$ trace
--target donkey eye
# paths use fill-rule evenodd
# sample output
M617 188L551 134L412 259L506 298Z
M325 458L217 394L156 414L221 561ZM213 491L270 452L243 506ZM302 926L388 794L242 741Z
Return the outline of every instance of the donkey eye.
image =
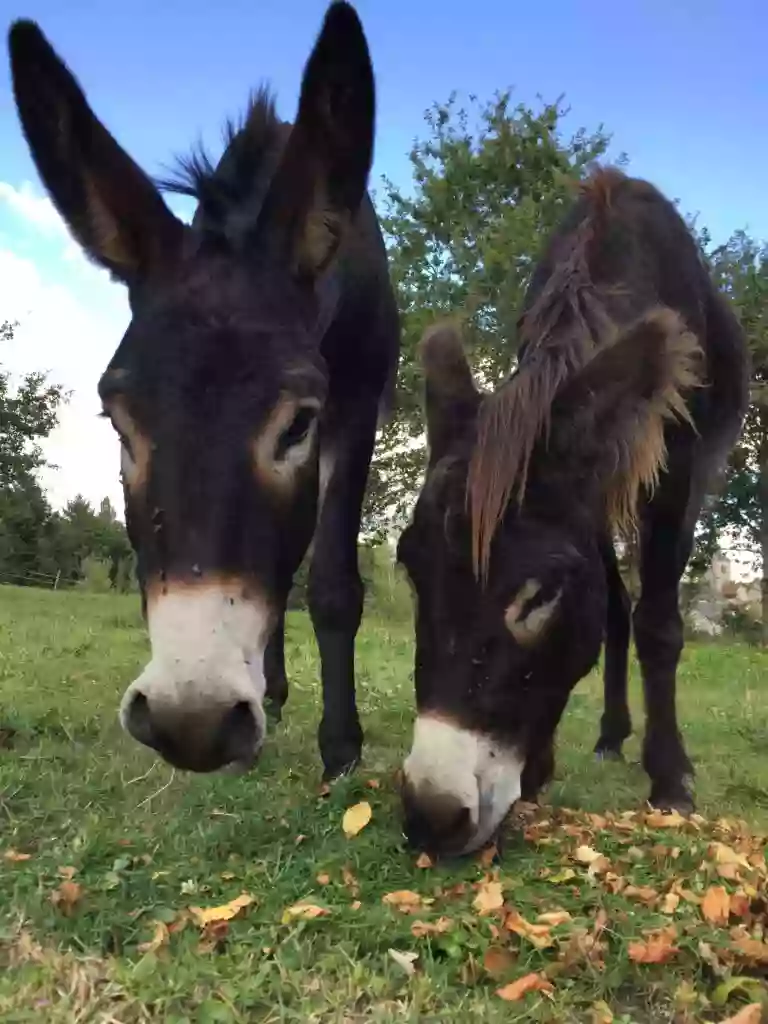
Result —
M299 409L290 425L282 434L278 442L276 454L277 459L283 458L290 449L302 443L307 437L315 421L317 413L314 407L304 406Z

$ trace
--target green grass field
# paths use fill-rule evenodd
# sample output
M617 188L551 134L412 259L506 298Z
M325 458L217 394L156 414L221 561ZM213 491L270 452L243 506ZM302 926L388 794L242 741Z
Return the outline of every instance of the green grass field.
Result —
M647 782L638 764L638 737L628 743L628 764L598 765L590 755L601 707L599 679L585 679L573 696L560 734L558 777L526 833L510 824L499 863L474 860L422 868L402 845L395 775L409 740L413 705L409 627L368 616L358 642L359 702L367 739L364 766L321 797L315 731L319 712L316 653L307 618L297 613L290 619L287 652L292 688L283 719L252 776L199 777L175 773L122 735L116 717L119 696L147 657L147 644L136 599L0 588L0 1021L10 1022L417 1021L582 1021L593 1022L722 1021L763 1000L768 947L762 940L766 885L764 842L750 833L768 827L768 657L744 646L689 645L680 673L680 709L689 751L696 765L698 810L710 820L669 827L617 815L643 808ZM244 892L254 901L229 922L203 926L189 909L222 906ZM360 835L346 839L341 824L346 807L368 800L373 818ZM497 992L530 972L551 989L506 1002ZM413 914L387 904L381 897L405 889L421 897ZM302 900L328 912L311 920L284 912ZM633 668L635 726L641 727L639 685Z

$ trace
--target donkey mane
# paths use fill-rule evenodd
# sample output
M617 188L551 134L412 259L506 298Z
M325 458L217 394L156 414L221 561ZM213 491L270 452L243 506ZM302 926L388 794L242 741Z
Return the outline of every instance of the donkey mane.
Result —
M223 217L224 211L252 201L255 195L263 193L286 137L288 126L278 118L275 109L275 96L267 85L256 90L250 97L245 114L236 119L227 119L223 131L224 154L219 163L215 163L201 142L187 155L178 157L169 177L155 179L156 186L166 192L188 196L197 200L207 226Z
M514 494L523 503L531 458L538 438L548 433L553 399L564 381L588 361L596 348L610 340L617 330L604 305L602 288L591 279L590 256L594 246L600 243L611 206L613 190L628 179L619 169L598 167L577 188L588 209L574 229L555 237L548 253L535 271L530 288L535 297L519 319L520 362L516 371L495 393L487 396L480 407L476 440L469 467L468 498L472 523L473 560L476 573L482 578L487 575L492 539Z

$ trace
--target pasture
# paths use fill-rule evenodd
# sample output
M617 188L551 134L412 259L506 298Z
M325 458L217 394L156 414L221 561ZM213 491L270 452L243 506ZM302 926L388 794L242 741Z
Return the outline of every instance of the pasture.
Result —
M688 645L679 672L681 723L697 772L698 819L683 825L620 814L642 809L648 781L637 762L642 702L634 663L631 686L635 729L626 764L596 764L591 753L601 709L601 681L591 676L573 694L560 735L558 769L544 808L507 827L500 862L475 859L421 868L402 844L395 773L409 744L413 705L411 623L368 611L357 643L359 701L366 737L363 768L322 796L315 732L320 707L316 651L306 615L289 615L286 643L291 692L281 725L273 730L256 771L245 777L176 774L122 734L115 715L120 695L146 660L148 646L136 598L2 588L0 592L0 1018L7 1024L25 1021L305 1022L518 1020L611 1022L722 1021L763 998L768 946L761 941L765 888L764 844L748 832L768 831L768 713L765 654L745 646ZM191 908L221 907L245 892L253 901L230 920L203 923ZM341 830L344 810L362 800L373 809L370 823L351 839ZM533 972L544 989L507 1002L497 990Z

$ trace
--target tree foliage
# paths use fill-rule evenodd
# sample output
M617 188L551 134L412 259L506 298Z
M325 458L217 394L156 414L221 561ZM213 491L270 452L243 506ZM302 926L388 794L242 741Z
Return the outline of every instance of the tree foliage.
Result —
M420 372L415 350L424 328L440 315L460 316L476 372L483 383L491 385L509 372L515 343L517 310L543 241L558 220L574 182L581 177L586 166L605 152L610 139L601 128L591 134L582 129L566 138L561 121L567 112L559 102L534 109L513 102L508 90L485 105L472 98L469 107L460 107L455 97L426 111L427 138L414 144L410 156L413 179L410 193L385 179L383 221L402 320L402 349L395 416L382 433L372 471L366 507L367 532L380 535L403 521L418 485L424 457Z

